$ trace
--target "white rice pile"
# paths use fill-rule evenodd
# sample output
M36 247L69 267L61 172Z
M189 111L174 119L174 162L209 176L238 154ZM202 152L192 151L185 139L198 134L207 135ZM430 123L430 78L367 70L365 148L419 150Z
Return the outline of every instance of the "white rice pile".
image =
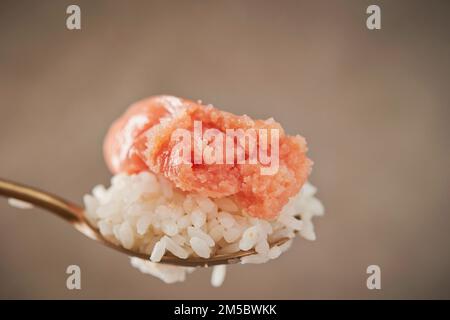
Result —
M192 272L194 268L180 267L157 263L168 252L182 259L192 256L208 258L217 254L226 254L254 249L256 254L241 258L241 263L263 263L276 258L290 247L292 240L287 241L283 245L270 247L269 243L284 238L294 238L296 233L309 240L316 240L311 217L323 215L324 210L320 201L314 197L317 189L307 182L298 194L290 199L276 220L271 221L245 216L235 202L230 198L214 199L184 192L174 189L168 181L149 172L143 172L135 175L118 174L112 178L110 189L98 184L93 190L92 195L85 195L84 200L88 220L97 227L105 238L128 249L150 255L148 261L137 258L131 258L131 264L142 272L153 275L168 283L172 283L185 280L186 274ZM212 285L220 286L225 276L225 266L220 266L213 269Z

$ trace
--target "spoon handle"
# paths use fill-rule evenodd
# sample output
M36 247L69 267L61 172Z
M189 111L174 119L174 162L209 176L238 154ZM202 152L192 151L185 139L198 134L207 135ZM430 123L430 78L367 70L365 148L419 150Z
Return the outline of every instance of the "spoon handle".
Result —
M0 195L5 197L18 199L32 204L52 212L69 222L73 224L81 221L82 217L83 209L78 206L59 197L43 191L17 183L0 178Z

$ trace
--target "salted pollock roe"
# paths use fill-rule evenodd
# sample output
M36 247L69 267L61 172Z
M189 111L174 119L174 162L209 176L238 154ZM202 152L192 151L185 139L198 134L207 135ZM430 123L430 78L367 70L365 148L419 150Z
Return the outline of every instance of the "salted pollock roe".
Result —
M297 194L307 179L310 172L312 163L306 156L306 142L303 137L286 135L280 125L272 119L266 120L253 120L247 116L239 116L188 100L169 96L156 96L134 103L111 127L104 142L104 154L108 166L113 173L123 172L132 174L147 170L164 176L180 189L184 191L198 193L212 198L233 197L245 213L254 217L271 220L277 217L289 198ZM171 156L177 141L171 138L176 129L184 129L194 132L194 122L201 122L203 132L208 129L216 129L223 135L227 129L266 129L268 133L272 129L279 129L279 160L278 169L274 174L268 175L261 174L262 165L259 161L255 164L246 163L242 164L235 162L231 164L180 163ZM271 151L270 137L267 148ZM245 157L248 158L248 150L245 150ZM259 139L256 147L260 146Z

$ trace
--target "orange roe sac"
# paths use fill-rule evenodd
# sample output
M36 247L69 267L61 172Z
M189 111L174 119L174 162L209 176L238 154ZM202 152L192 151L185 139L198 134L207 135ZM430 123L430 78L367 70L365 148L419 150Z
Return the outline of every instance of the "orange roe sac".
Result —
M252 216L269 220L276 218L289 198L297 194L307 179L310 172L312 163L306 156L306 141L300 136L287 136L281 126L272 119L266 120L253 120L247 116L239 116L188 100L169 96L157 96L143 100L132 105L125 114L112 125L105 140L104 150L106 162L113 173L123 172L131 174L147 170L166 177L178 188L184 191L198 193L212 198L231 197L237 202L245 213ZM248 140L240 145L244 161L225 161L229 149L225 148L228 130L247 132L253 130L257 133L261 131L267 132L267 140L257 135L252 149ZM220 136L224 148L223 163L207 162L203 157L199 163L195 162L195 147L201 145L203 150L211 146L212 142ZM258 152L262 147L270 156L276 149L278 161L277 170L268 174L262 174L264 168L269 166L261 161L250 162L251 150ZM189 162L182 162L175 151L180 142L173 135L182 129L190 134L192 148ZM211 141L196 135L195 124L201 123L201 136L212 129L217 134ZM270 139L274 129L278 134L279 140ZM231 140L237 150L239 145L235 140ZM274 140L278 146L273 146Z
M144 134L149 129L159 122L161 118L176 113L176 109L175 105L169 103L170 97L151 97L132 104L123 115L112 124L108 132L104 142L104 155L107 165L111 172L115 173L124 172L130 174L138 173L142 171L149 170L141 156L140 151L145 149L146 139Z

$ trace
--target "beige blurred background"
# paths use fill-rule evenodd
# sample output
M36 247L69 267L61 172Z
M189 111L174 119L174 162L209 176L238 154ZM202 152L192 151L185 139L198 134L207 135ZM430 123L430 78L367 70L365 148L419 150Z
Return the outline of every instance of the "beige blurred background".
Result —
M223 287L216 289L210 286L210 270L200 270L192 274L185 283L167 285L132 268L126 257L87 239L61 220L41 210L22 211L10 207L0 198L0 298L56 298L223 299L400 298L450 298L450 178L449 107L450 6L448 1L75 1L0 1L0 176L43 188L80 203L83 195L98 183L108 184L110 177L101 154L102 140L109 125L131 102L150 95L164 93L202 100L232 112L259 118L273 117L284 125L289 133L300 133L307 138L315 165L311 180L319 189L319 195L326 207L326 216L316 220L317 241L296 240L291 250L276 261L263 265L230 267ZM82 13L82 31L68 31L65 26L66 7L73 2L81 6ZM382 8L382 30L370 32L365 25L367 5L377 3ZM65 268L71 264L80 265L82 272L82 291L67 291ZM366 267L373 263L382 268L382 291L371 291L366 288Z

